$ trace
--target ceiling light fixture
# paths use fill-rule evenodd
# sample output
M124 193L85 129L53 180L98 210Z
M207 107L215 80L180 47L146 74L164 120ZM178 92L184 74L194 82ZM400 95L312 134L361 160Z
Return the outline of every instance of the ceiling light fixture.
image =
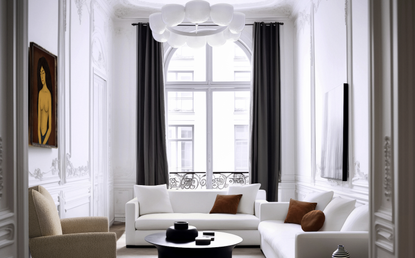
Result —
M159 42L168 42L172 47L177 48L186 44L192 48L198 48L202 47L207 43L211 46L220 46L226 43L227 40L235 41L238 40L245 25L245 14L238 12L234 12L234 8L232 5L223 3L210 6L209 2L202 0L195 0L187 2L185 6L177 4L168 4L163 6L160 12L154 13L149 16L149 21L154 39ZM190 23L196 28L192 31L188 31L177 29L178 25L185 21ZM199 28L203 22L205 26L211 24L214 26ZM204 23L210 21L213 23Z

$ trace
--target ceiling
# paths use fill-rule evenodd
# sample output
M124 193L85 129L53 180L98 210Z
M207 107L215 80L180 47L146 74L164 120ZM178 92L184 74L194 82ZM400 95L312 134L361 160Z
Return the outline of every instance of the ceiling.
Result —
M211 5L219 3L228 3L234 6L235 11L243 12L248 20L252 19L253 20L260 18L288 17L291 15L294 3L302 0L207 0ZM173 0L175 1L167 0L106 0L112 8L116 17L123 19L147 19L150 14L156 12L160 12L162 5L173 3L184 5L191 0Z

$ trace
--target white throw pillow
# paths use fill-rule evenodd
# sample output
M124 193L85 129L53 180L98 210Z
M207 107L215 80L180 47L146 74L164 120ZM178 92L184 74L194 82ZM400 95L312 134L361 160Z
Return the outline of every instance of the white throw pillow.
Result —
M356 200L352 200L339 198L334 198L326 207L323 211L325 215L325 222L323 226L319 231L340 231L345 221L349 215L353 210L355 208L355 204Z
M341 229L341 231L369 231L369 210L368 205L363 205L354 209L347 218L344 224Z
M237 213L254 214L254 209L256 197L261 184L257 183L259 184L241 185L231 185L228 189L228 195L241 194L242 194L242 197L239 203Z
M314 192L307 195L303 201L308 202L316 202L317 204L315 210L319 210L323 211L329 202L332 200L334 192L332 191L329 191L325 192Z
M170 200L169 195L167 191L167 184L152 186L138 185L134 185L134 189L135 195L139 203L139 210L141 215L152 213L173 213L173 211Z

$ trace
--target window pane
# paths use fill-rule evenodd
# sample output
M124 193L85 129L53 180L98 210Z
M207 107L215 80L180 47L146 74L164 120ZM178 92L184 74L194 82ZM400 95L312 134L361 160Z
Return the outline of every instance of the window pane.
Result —
M167 76L167 82L182 81L206 81L206 46L199 49L194 49L184 46L177 49L173 55L171 59L168 67Z
M193 93L191 92L176 92L170 91L167 93L168 97L168 111L173 112L192 112L193 110Z
M220 47L216 47L212 48L212 60L213 64L212 71L213 81L250 81L251 71L251 67L250 62L244 51L236 44L232 42L227 42L226 44Z
M246 91L236 91L234 94L234 98L235 103L234 110L236 112L245 112L249 111L250 105L250 92Z
M248 125L235 125L235 171L248 171L249 149L248 150L249 144L248 146L249 138Z
M187 112L172 112L168 114L169 136L169 143L170 141L168 152L169 168L169 172L187 172L191 171L200 172L206 172L206 120L206 92L168 92L169 100L176 98L181 98L182 100L188 98L192 98L192 113Z
M235 113L235 94L234 90L229 92L213 92L213 157L213 172L249 171L248 170L248 133L249 112L245 112ZM248 101L249 99L249 92L247 91L242 94L248 94Z

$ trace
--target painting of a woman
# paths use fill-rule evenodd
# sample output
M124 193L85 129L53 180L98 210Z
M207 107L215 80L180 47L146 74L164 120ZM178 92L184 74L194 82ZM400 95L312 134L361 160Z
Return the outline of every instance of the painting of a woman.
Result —
M57 118L57 57L31 41L30 46L30 74L29 97L29 117L30 139L29 144L33 146L42 147L54 148L58 147L57 142L58 137Z
M51 92L48 87L48 85L51 85L51 77L49 67L47 62L45 58L41 57L38 62L38 66L37 70L38 72L38 87L39 91L38 96L38 132L39 144L47 144L51 133L52 127L52 97Z

